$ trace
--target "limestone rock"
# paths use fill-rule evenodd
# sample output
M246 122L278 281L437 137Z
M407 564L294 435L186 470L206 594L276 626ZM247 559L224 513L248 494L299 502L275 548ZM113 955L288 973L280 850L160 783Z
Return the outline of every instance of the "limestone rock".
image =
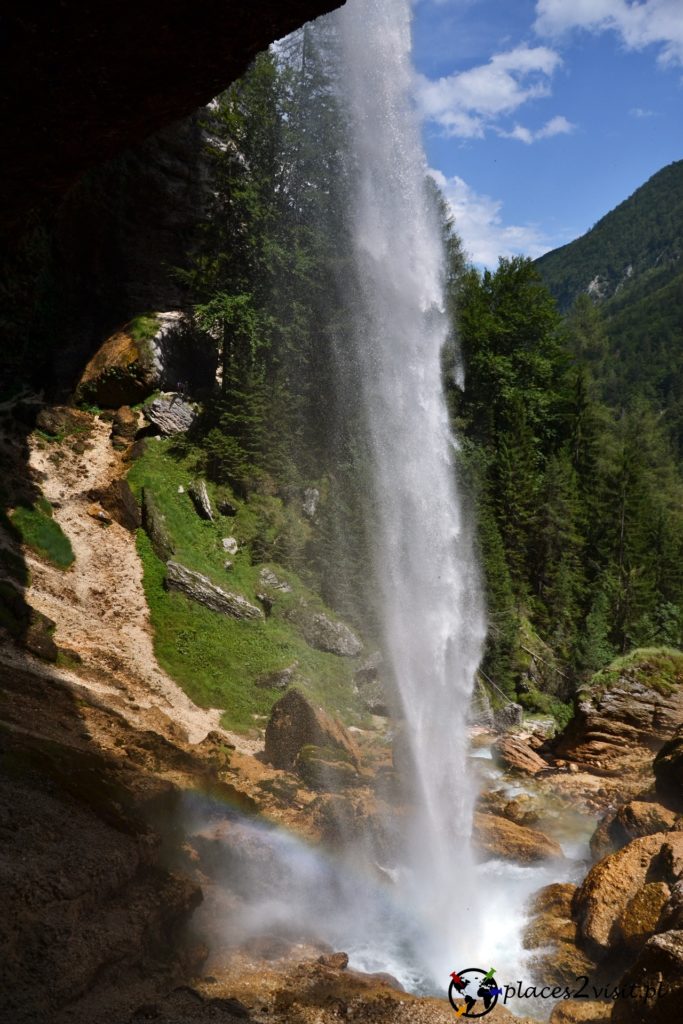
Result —
M497 740L493 747L494 754L506 768L528 775L535 775L542 771L549 769L549 765L532 749L526 741L514 736L506 736Z
M284 690L293 682L297 674L299 666L299 662L295 662L287 667L263 674L259 676L256 682L256 686L263 688L270 688Z
M655 758L653 768L655 775L657 792L664 797L673 800L678 804L683 804L683 725L677 728L672 737L668 739Z
M36 418L36 428L53 437L70 435L76 433L87 433L90 429L90 418L86 413L64 406L51 406L40 409Z
M164 515L157 506L152 491L146 486L142 493L142 523L145 530L150 539L153 549L158 558L165 562L174 554L175 548L167 528Z
M473 837L476 848L488 857L493 857L525 864L535 863L551 858L563 858L563 852L558 843L539 831L518 825L504 818L487 813L475 812L474 818Z
M597 673L579 695L577 711L571 722L555 743L555 751L560 757L574 761L592 771L609 775L619 775L649 765L654 754L683 720L683 655L643 650L634 652L626 661Z
M659 833L631 841L627 846L606 857L591 869L577 892L574 903L574 913L585 948L597 958L603 958L619 941L617 922L633 898L647 882L671 880L672 861L677 853L683 853L683 833ZM666 846L671 852L667 856Z
M568 883L554 883L540 889L531 900L529 908L531 917L522 937L525 949L536 951L531 963L535 977L543 984L552 986L574 984L578 974L592 974L595 965L576 944L577 926L572 917L572 907L576 886Z
M280 579L269 567L265 567L260 570L259 577L260 583L265 587L285 593L292 593L292 586L286 581Z
M639 837L667 831L673 827L677 817L676 813L663 805L656 802L634 800L619 807L616 812L602 821L591 838L591 851L595 857L601 857L622 847L633 839Z
M150 395L159 382L158 371L154 363L151 349L147 342L134 340L132 321L107 338L88 363L77 386L77 395L80 400L92 402L104 408L118 408L123 405L134 405Z
M310 518L314 518L316 514L320 497L320 491L316 488L307 488L304 492L302 507L303 514Z
M204 479L192 483L188 488L188 492L198 514L203 519L214 522L214 513L207 489ZM226 547L225 550L230 550Z
M620 982L620 988L629 990L633 987L634 997L615 1000L611 1020L615 1024L667 1024L680 1020L683 995L683 930L672 930L651 937L646 943L633 966L625 973Z
M265 732L265 754L269 762L277 768L292 769L302 747L311 745L337 750L356 768L360 762L360 754L356 744L344 726L330 716L320 707L315 707L297 689L290 689L274 706Z
M116 447L117 443L125 445L134 441L139 428L138 419L138 415L129 406L125 405L118 409L114 415L112 422L111 435L112 441Z
M669 899L670 893L669 887L664 882L651 882L645 884L629 901L618 920L618 926L622 943L629 949L636 950L646 942L649 937L655 933L663 910Z
M126 529L133 532L140 527L142 521L139 507L129 485L125 479L115 479L105 488L89 491L89 497L98 502L113 520Z
M176 393L170 393L154 399L144 406L144 413L148 420L157 427L163 436L170 436L185 432L190 429L199 414L193 405Z
M613 1003L586 999L588 1000L563 1000L554 1007L549 1019L549 1024L601 1024L611 1019Z
M238 550L239 545L237 539L233 537L222 538L222 546L224 551L229 554L236 554Z
M521 725L523 720L523 709L521 705L517 703L511 702L494 711L494 725L497 730L502 731Z
M295 623L308 644L315 649L345 657L354 657L361 653L362 647L361 642L354 632L342 622L331 620L325 613L313 611L302 605L288 613L288 618Z
M201 574L173 561L168 561L166 568L165 585L167 589L179 591L189 598L215 611L237 619L258 619L263 617L261 610L240 595L222 589Z

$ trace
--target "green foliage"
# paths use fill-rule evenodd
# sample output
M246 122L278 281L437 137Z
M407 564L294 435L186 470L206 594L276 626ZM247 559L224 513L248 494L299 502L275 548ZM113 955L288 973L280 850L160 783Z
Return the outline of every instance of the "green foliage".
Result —
M11 524L19 535L21 542L41 556L60 568L65 569L71 565L75 556L70 542L57 523L51 517L52 509L44 499L40 499L31 507L19 506L10 516ZM49 510L49 516L46 512L46 505Z
M220 498L229 497L237 509L237 515L212 523L199 518L187 493L187 485L195 476L201 451L193 448L179 456L171 441L166 440L150 445L132 467L128 480L137 497L144 486L151 489L175 546L174 558L189 568L206 575L219 586L241 594L252 602L260 589L259 574L264 561L293 588L291 593L278 594L271 615L264 621L237 621L209 610L176 593L164 590L165 565L157 558L146 535L141 531L137 539L144 570L143 580L155 635L155 650L160 663L200 706L225 708L222 720L226 727L242 730L253 728L260 715L267 715L281 692L257 684L260 678L298 662L297 683L310 697L351 722L363 721L353 688L353 662L311 649L286 614L300 599L322 610L323 604L294 571L285 569L274 557L276 551L306 545L306 525L276 496L253 494L246 500L209 482L208 490L215 507ZM234 567L226 573L222 537L235 535L241 547L230 558Z
M142 343L155 337L159 329L159 320L157 316L153 314L144 314L133 318L126 326L126 330L137 343Z
M617 658L599 671L591 678L586 692L594 696L600 694L616 685L624 678L632 680L655 690L663 696L671 695L677 687L683 684L683 651L664 647L637 648L624 656Z

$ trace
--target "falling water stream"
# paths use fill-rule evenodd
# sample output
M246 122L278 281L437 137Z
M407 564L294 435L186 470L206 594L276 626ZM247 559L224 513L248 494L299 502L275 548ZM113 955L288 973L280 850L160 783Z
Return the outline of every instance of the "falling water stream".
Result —
M241 939L282 924L291 934L313 937L350 953L352 966L369 971L389 971L409 989L444 994L451 971L477 965L517 973L523 961L520 938L526 896L558 875L557 869L523 868L494 861L475 866L469 839L477 784L470 768L467 728L471 691L485 636L486 624L470 520L457 489L457 442L451 432L443 389L441 357L449 326L444 306L444 255L440 227L428 188L419 122L412 103L410 0L350 0L330 18L341 54L338 88L348 120L349 159L354 183L350 211L355 263L353 296L354 348L374 480L374 570L381 598L385 649L396 690L413 811L401 820L389 885L380 883L372 856L334 860L270 826L238 820L237 856L233 837L230 870L232 888L241 895ZM200 829L207 810L192 808ZM566 853L582 854L581 842Z
M372 454L376 506L375 571L381 590L385 647L400 700L416 798L403 838L403 885L406 904L425 937L424 955L434 979L447 977L459 945L463 951L463 921L466 917L475 931L477 894L469 842L474 789L467 772L467 721L471 690L485 635L485 622L472 541L455 484L454 448L442 383L441 353L450 327L444 310L444 254L440 229L426 184L426 168L418 120L410 100L413 83L409 0L350 0L336 15L342 50L342 91L350 128L350 157L358 168L352 205L353 237L361 296L355 325L357 358L362 369L363 397Z

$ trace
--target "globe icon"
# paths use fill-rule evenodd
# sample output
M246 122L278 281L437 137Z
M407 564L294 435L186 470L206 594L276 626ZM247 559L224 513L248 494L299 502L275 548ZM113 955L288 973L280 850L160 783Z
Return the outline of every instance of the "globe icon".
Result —
M492 969L486 971L480 968L470 968L452 973L448 993L449 1000L458 1017L470 1019L483 1017L493 1010L497 1002L500 991Z

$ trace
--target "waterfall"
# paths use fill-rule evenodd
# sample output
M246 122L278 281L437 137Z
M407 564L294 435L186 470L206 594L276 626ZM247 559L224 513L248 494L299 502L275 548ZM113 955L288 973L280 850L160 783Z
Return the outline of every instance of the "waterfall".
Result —
M441 354L449 328L444 309L444 256L440 228L426 184L426 168L419 123L411 101L412 75L409 0L349 0L335 17L342 54L341 91L349 121L350 159L354 161L353 235L359 293L355 315L356 358L361 370L364 406L371 448L378 520L374 557L383 603L384 640L405 723L415 807L402 836L402 902L429 946L422 953L433 982L443 987L450 971L471 958L476 886L470 848L474 788L467 775L467 721L471 691L485 636L485 620L471 534L457 490L454 457L456 442L451 432L442 383Z

